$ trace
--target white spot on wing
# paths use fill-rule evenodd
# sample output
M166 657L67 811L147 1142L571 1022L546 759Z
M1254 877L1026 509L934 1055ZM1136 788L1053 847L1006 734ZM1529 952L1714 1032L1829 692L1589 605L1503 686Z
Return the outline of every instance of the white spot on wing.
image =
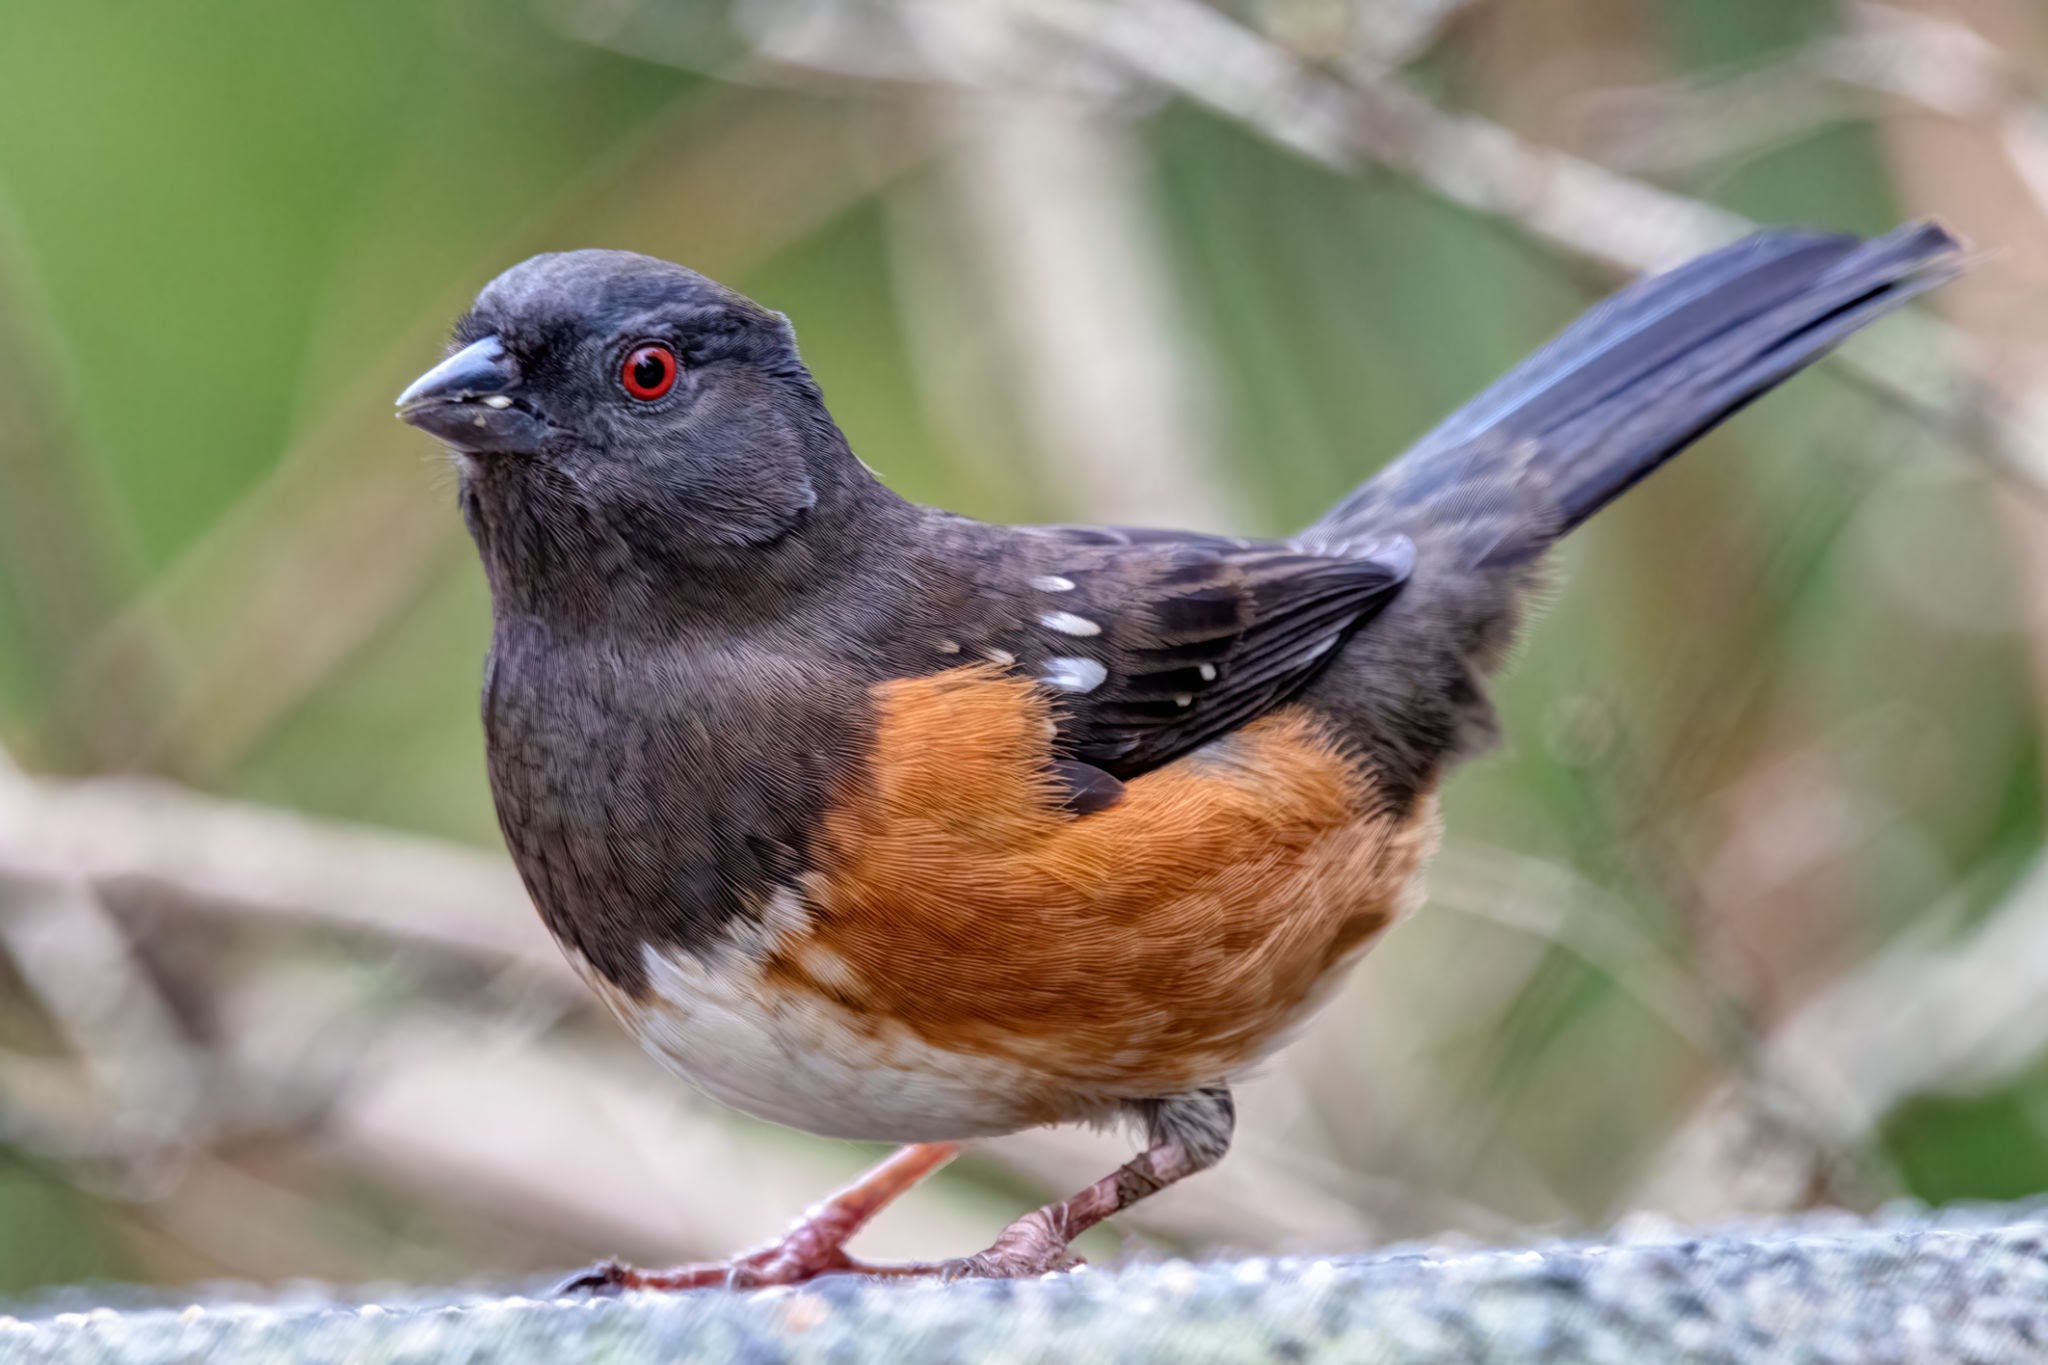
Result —
M484 405L494 409L505 409L511 407L513 399L504 395L492 395L483 399Z
M1030 586L1036 589L1047 592L1065 592L1073 590L1076 584L1070 579L1057 575L1045 575L1029 580Z
M1058 656L1047 659L1043 681L1052 686L1068 692L1083 693L1090 692L1102 684L1107 676L1107 667L1098 660L1076 657Z
M1096 622L1069 612L1060 611L1042 614L1038 620L1049 629L1077 637L1089 637L1101 634L1101 626Z
M1005 666L1015 663L1015 656L1008 651L997 648L993 648L986 651L984 657L990 662Z
M961 649L959 642L949 639L943 639L938 642L937 650L943 654L958 654Z
M1204 663L1199 666L1200 675L1204 681L1214 681L1218 675L1216 667L1212 664Z

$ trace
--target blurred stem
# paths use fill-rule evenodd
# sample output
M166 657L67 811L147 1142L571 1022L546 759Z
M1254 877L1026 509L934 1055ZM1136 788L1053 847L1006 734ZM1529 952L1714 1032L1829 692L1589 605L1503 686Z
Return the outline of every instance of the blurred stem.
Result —
M1962 940L1946 945L1939 914L1919 941L1902 941L1832 984L1772 1030L1762 1060L1771 1095L1801 1097L1800 1127L1820 1129L1841 1145L1868 1144L1887 1110L1912 1093L1954 1083L1962 1072L2033 1054L2038 1040L2010 1023L2011 1012L2037 1002L2041 899L2030 883ZM1952 114L1910 95L1881 127L1908 211L1937 213L1968 239L2003 252L1995 268L1982 268L1939 291L1932 300L1970 340L1981 386L2015 416L2048 410L2048 222L2017 158L2015 128L2028 111L1974 101ZM1734 1092L1722 1092L1679 1128L1641 1195L1678 1210L1788 1206L1812 1197L1811 1173L1771 1169L1771 1144L1757 1142L1757 1120L1782 1121L1784 1109L1754 1115ZM1914 14L1942 29L1965 19L1977 32L1956 34L1951 51L1999 54L2017 69L2038 71L2048 50L2037 9L2012 0L1914 0L1885 12ZM2038 694L2048 679L2048 525L2038 503L2003 490L2004 519L2034 607L2033 645ZM1866 18L1873 7L1852 2L1843 7L1851 22ZM1927 94L1925 81L1902 80L1899 88Z
M952 118L966 135L945 161L952 201L997 311L1039 457L1057 488L1053 499L1069 515L1126 523L1228 526L1232 507L1196 396L1212 389L1189 374L1193 330L1173 315L1173 292L1163 264L1170 253L1148 192L1149 171L1127 114L1083 97L1016 89L979 92L950 99Z
M1606 901L1606 916L1627 916L1631 905L1662 908L1687 945L1675 968L1687 994L1680 1034L1692 1047L1673 1050L1673 1062L1705 1077L1703 1064L1752 1075L1763 974L1747 965L1778 958L1749 938L1768 920L1748 907L1712 903L1695 883L1674 829L1683 812L1693 812L1728 771L1754 762L1754 709L1713 707L1703 726L1684 726L1687 711L1697 720L1726 674L1754 675L1751 644L1758 635L1751 593L1699 591L1698 563L1711 557L1717 577L1744 584L1758 576L1745 562L1746 545L1725 528L1732 499L1719 495L1733 475L1689 459L1681 469L1639 491L1592 530L1596 561L1622 560L1629 569L1598 575L1619 583L1648 626L1628 633L1652 651L1671 649L1675 622L1685 622L1681 648L1719 663L1711 668L1641 667L1646 658L1622 658L1624 693L1645 678L1676 678L1690 683L1689 695L1636 698L1638 705L1671 702L1645 727L1658 736L1677 732L1695 753L1717 755L1715 770L1646 759L1619 742L1573 774L1585 787L1584 827L1589 844L1612 853L1590 855L1621 873L1637 894ZM1637 7L1586 7L1555 0L1493 10L1479 26L1481 98L1521 135L1566 149L1584 129L1572 93L1585 87L1587 70L1622 71L1644 80L1670 66ZM1506 1120L1542 1053L1585 1006L1584 979L1571 961L1556 957L1535 975L1476 1071L1471 1102L1481 1112L1458 1131L1474 1143ZM1591 959L1609 984L1645 1004L1671 994L1673 982L1644 990L1645 961L1626 974L1613 963ZM1600 550L1617 536L1629 542L1626 554ZM1643 932L1618 922L1607 933ZM1703 511L1699 490L1713 485Z
M30 639L29 656L43 661L42 685L48 690L35 759L44 766L98 766L127 752L149 713L161 666L155 639L139 640L133 667L116 676L84 681L74 675L93 637L120 607L131 578L123 538L90 461L77 445L57 404L64 391L46 328L36 324L46 315L27 283L36 277L4 191L0 185L0 491L0 583L10 584Z
M1965 117L1947 117L1924 104L1900 102L1881 126L1904 201L1912 211L1937 214L1978 245L2000 252L1995 268L1979 269L1939 291L1932 301L1973 343L1969 351L1982 383L2013 411L2038 423L2048 411L2048 215L2040 185L2030 183L2024 153L2037 142L2038 113L2026 106L1970 109ZM2023 0L1905 0L1887 8L1948 26L1963 25L2015 70L2040 71L2048 57L2048 33L2038 6ZM2037 502L2004 492L1998 502L2030 605L2028 636L2035 675L2037 708L2048 714L2048 511Z

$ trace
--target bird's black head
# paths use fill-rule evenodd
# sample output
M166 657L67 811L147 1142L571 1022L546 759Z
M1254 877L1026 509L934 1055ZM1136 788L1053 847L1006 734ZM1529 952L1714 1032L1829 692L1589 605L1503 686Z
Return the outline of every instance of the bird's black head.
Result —
M758 576L779 548L801 538L821 506L868 494L873 485L827 415L785 318L686 268L629 252L586 250L533 257L491 281L456 328L451 354L399 396L399 416L452 446L462 470L464 510L497 590L523 596L546 590L543 574L702 578L717 571ZM603 590L598 582L556 584L580 597Z

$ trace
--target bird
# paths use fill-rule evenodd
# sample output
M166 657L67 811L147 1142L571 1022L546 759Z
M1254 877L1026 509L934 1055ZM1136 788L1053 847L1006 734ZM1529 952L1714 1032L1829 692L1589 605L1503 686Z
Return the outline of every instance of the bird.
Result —
M607 1260L569 1283L593 1292L791 1284L832 1273L1012 1278L1067 1269L1078 1234L1225 1156L1236 1120L1231 1085L1297 1030L1367 948L1420 902L1446 773L1498 738L1488 694L1560 539L1712 427L1864 327L1962 270L1963 247L1926 220L1871 239L1797 228L1768 229L1632 284L1598 305L1294 536L1268 539L1142 528L992 524L899 497L849 447L783 316L687 268L628 251L578 250L534 256L494 278L457 323L446 355L398 397L398 416L445 443L491 597L492 627L481 692L488 775L503 838L541 918L578 974L648 1052L717 1102L827 1137L903 1144L874 1170L810 1209L781 1239L721 1261L654 1271ZM1076 1195L1025 1214L973 1256L887 1264L856 1260L846 1243L875 1213L977 1139L1047 1125L1132 1123L1143 1145L1133 1159Z

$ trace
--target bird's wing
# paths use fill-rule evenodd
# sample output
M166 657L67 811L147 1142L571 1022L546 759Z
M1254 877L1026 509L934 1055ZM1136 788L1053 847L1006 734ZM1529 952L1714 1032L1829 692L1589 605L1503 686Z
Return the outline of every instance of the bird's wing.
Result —
M1123 780L1156 768L1286 702L1311 680L1351 632L1372 619L1397 594L1412 568L1413 547L1402 537L1343 556L1311 554L1286 545L1175 533L1098 528L1041 527L1022 532L1032 543L1028 560L1043 569L1030 579L1025 618L1004 642L1017 667L1041 679L1058 697L1056 749L1067 762L1070 786L1085 788L1090 767Z

